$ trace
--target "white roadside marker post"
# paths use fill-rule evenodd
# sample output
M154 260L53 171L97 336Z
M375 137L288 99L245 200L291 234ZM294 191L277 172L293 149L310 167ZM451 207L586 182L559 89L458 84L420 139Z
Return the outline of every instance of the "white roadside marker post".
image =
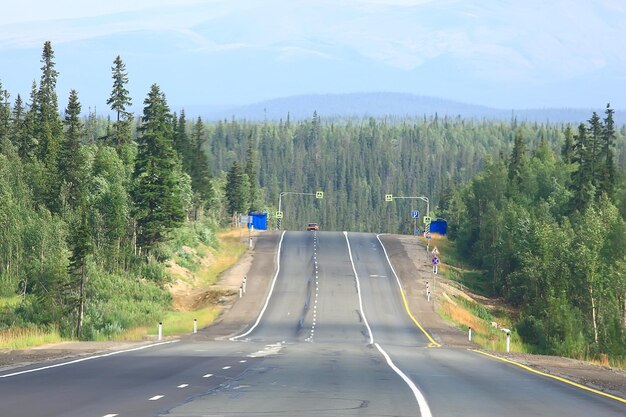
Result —
M162 339L162 322L159 322L158 329L158 340L161 341Z
M506 352L509 353L510 351L510 329L504 328L500 329L506 334Z
M197 332L197 319L194 319L193 328L193 333L196 334Z
M472 329L473 328L469 327L468 336L468 340L471 341L472 339Z
M243 286L240 286L239 291L239 298L242 298L243 294Z

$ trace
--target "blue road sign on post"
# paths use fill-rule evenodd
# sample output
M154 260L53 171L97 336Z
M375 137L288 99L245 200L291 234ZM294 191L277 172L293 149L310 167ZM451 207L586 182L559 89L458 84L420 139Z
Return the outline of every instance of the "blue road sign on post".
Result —
M433 257L431 263L432 261L433 265L435 265L439 264L440 261L438 257L434 256L436 257Z
M412 218L415 219L419 218L419 211L417 210L412 210L411 215Z

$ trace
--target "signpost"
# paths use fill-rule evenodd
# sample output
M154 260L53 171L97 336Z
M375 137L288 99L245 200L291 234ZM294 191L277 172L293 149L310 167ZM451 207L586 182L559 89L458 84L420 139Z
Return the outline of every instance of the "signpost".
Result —
M324 191L317 191L314 193L292 192L281 192L279 195L278 211L276 213L277 223L277 227L280 231L283 217L282 204L282 197L288 195L300 195L315 196L316 199L324 199Z
M426 202L427 205L426 214L424 218L424 224L426 225L425 230L428 232L430 229L430 222L431 218L429 216L430 212L429 207L429 201L428 197L424 196L406 196L408 197L400 196L393 196L393 194L385 194L385 202L391 202L395 199L419 199ZM414 230L416 230L416 226L415 221L419 216L419 212L417 210L413 210L411 214L414 221ZM429 242L427 239L426 251L429 252ZM428 221L425 220L428 219Z

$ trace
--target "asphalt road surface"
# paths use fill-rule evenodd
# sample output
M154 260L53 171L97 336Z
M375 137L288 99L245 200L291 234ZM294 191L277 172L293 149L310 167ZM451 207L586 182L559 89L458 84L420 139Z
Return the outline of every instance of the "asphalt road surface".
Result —
M422 331L407 313L398 282L376 235L332 232L287 232L281 240L277 271L261 313L244 331L228 340L178 340L55 366L49 363L42 369L36 364L0 374L0 417L183 416L450 416L569 416L626 416L626 404L571 385L525 371L516 366L467 350L440 347Z

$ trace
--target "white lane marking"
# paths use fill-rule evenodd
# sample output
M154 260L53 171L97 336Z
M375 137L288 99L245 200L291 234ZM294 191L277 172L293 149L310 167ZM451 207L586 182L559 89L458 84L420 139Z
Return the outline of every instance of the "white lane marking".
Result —
M164 395L157 395L152 397L148 400L151 401L156 401L164 397Z
M389 356L382 348L378 343L374 343L377 348L386 359L388 365L400 376L409 387L412 391L418 403L420 411L421 417L432 417L432 415L427 402L425 398L421 392L409 377L400 370L393 362Z
M277 269L275 274L271 285L270 290L265 303L254 324L249 330L242 334L230 338L231 341L233 341L246 336L250 334L258 325L264 314L267 308L278 276L280 271L280 256L282 245L283 240L285 233L283 230L279 244L277 254Z
M278 343L274 344L266 345L266 348L260 351L253 353L247 355L247 357L263 357L278 354L283 347L281 343Z
M226 370L231 368L231 366L225 366L221 369Z
M347 232L344 231L344 233L348 247L349 255L355 277L357 284L357 292L359 299L360 311L367 328L370 335L370 343L373 343L385 358L388 364L396 374L400 376L413 392L419 407L421 417L432 417L431 411L425 398L421 392L413 382L400 369L396 367L389 356L378 343L374 343L373 335L370 327L367 321L363 308L361 293L360 288L360 283L353 259Z
M92 356L71 361L47 366L28 370L11 373L10 374L0 375L0 378L6 378L15 376L23 374L31 373L54 368L78 363L90 360L107 357L124 353L132 352L163 345L173 343L179 342L179 340L169 341L143 346L136 348L112 352L100 355Z
M403 290L401 283L397 274L393 266L387 253L386 249L383 244L379 236L381 235L376 235L377 239L379 243L382 248L391 270L395 278L400 291L404 291Z
M353 259L353 258L347 232L343 231L346 241L348 247L349 257L353 271L356 280L358 299L359 297L359 303L361 314L362 316L370 337L370 344L374 343L373 335L370 327L365 315L364 312L361 294L360 283L358 276Z
M176 387L178 388L185 388L189 386L189 384L182 384L178 386Z
M245 363L248 361L246 360L240 360L239 363Z
M213 376L213 374L206 374L202 377L205 378L209 378Z
M115 417L119 415L120 414L108 414L104 416L102 417Z

